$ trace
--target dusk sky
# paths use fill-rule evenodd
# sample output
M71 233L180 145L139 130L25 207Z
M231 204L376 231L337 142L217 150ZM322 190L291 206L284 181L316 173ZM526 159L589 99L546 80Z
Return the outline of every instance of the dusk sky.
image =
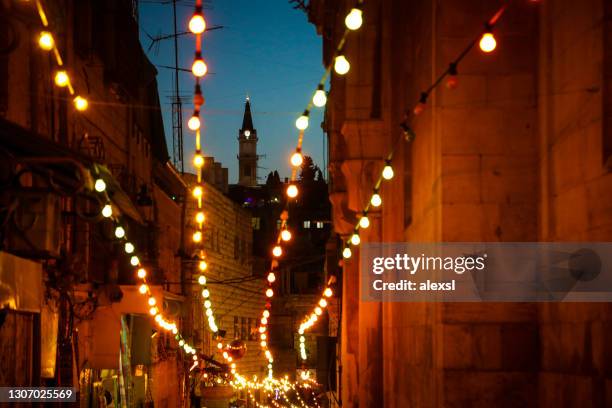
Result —
M209 73L203 80L203 91L206 103L203 109L203 154L213 156L229 169L230 183L237 181L238 130L241 125L246 94L251 100L254 124L258 132L258 154L267 156L260 160L258 174L262 183L269 171L278 169L282 178L290 173L288 158L298 139L294 121L305 108L323 73L321 61L321 39L302 11L293 9L288 0L208 0L204 12L208 27L220 25L225 28L206 32L203 38L203 57L208 65ZM174 64L173 40L168 39L161 42L158 49L147 50L151 42L144 31L154 37L163 34L171 34L173 29L172 2L167 0L140 0L141 39L145 50L152 62L158 66L158 79L168 148L172 156L171 97L173 89L173 71L159 66ZM324 136L320 126L323 114L319 108L311 114L310 126L307 131L304 144L304 153L313 157L316 164L323 168L323 150ZM194 81L191 73L184 72L180 74L180 92L184 97L183 113L187 119L191 115ZM185 68L190 68L194 53L194 36L187 35L179 37L179 66ZM193 1L179 1L177 7L179 31L186 31L189 19L193 12ZM193 134L184 125L185 169L189 170L193 149Z

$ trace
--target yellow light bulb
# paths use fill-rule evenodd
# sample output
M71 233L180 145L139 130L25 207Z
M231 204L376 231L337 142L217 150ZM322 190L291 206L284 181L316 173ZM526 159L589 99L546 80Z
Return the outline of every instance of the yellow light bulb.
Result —
M151 307L149 311L151 315L153 315L154 316L158 314L158 311L157 307Z
M298 194L298 189L296 185L292 184L290 185L289 185L286 192L287 192L288 197L293 198L295 198Z
M41 48L42 49L46 51L51 51L54 47L55 44L54 39L51 33L47 31L42 31L40 34L38 43Z
M198 212L196 215L196 222L200 224L204 222L205 220L205 216L203 212Z
M106 184L104 180L102 179L98 179L95 181L94 188L97 192L104 192L106 188Z
M204 307L207 309L211 308L212 304L210 300L206 300L204 303Z
M385 180L389 180L393 178L394 176L394 172L392 167L390 166L392 165L386 165L383 170L382 175L382 176Z
M156 302L155 298L154 297L150 297L148 300L148 304L151 306L155 306Z
M193 131L194 131L198 130L201 126L201 122L199 118L199 117L194 115L189 119L187 124L189 129Z
M202 197L203 193L203 190L201 186L198 186L194 187L192 192L193 196L193 197L198 198Z
M267 346L267 342L264 340L263 339L260 343L260 345L263 349L264 348Z
M329 288L326 288L323 294L327 297L331 297L333 294L333 293L332 289L328 287Z
M204 164L204 158L202 155L198 154L197 153L194 157L194 166L197 168L201 168Z
M189 30L194 34L201 34L205 31L206 27L206 23L202 15L200 14L194 14L190 20L189 23Z
M146 277L146 270L144 268L140 268L139 270L138 268L137 274L138 278L143 279Z
M292 165L292 166L297 167L301 166L303 162L303 155L299 152L295 152L291 157L290 161Z
M274 293L272 289L270 288L266 290L266 296L270 298L272 297Z
M309 123L309 119L307 115L302 115L297 119L295 123L296 127L300 130L304 130L308 127Z
M207 268L207 263L203 260L201 260L198 265L199 269L202 271L206 270Z
M359 245L360 243L360 236L358 234L354 233L351 237L351 244L355 246Z
M147 293L148 289L147 285L145 284L143 284L139 286L139 291L142 295L143 294Z
M345 20L345 24L348 29L352 30L356 30L360 28L362 26L363 20L362 14L363 14L362 10L358 8L353 8L346 17Z
M200 275L198 278L198 283L201 285L205 285L206 283L206 277L204 275Z
M202 292L202 297L206 299L207 298L210 296L210 293L208 289L204 289Z
M286 229L284 229L281 233L281 239L284 241L289 241L292 237L292 235L290 231Z
M88 101L84 98L80 96L76 96L73 100L74 105L77 110L80 111L85 111L88 107Z
M315 106L320 107L326 106L325 105L327 101L327 97L326 92L322 89L318 89L315 93L312 101Z
M135 248L133 244L129 242L126 242L124 246L124 249L126 253L130 254L134 252Z
M495 50L496 46L496 41L494 35L488 32L483 34L479 43L479 46L482 51L486 53L489 53Z
M122 226L117 226L115 230L115 236L120 239L124 237L125 235L125 231Z
M324 299L320 299L319 304L320 307L325 308L327 305L327 301Z
M318 317L319 316L322 314L322 310L321 308L317 306L315 309L315 313Z
M364 229L366 229L369 227L370 223L369 219L365 214L360 218L359 223L360 227Z
M273 283L276 279L275 274L271 272L270 272L267 277L268 282Z
M351 257L352 256L352 252L350 248L349 247L345 247L347 248L344 248L343 253L342 252L343 257L347 259Z
M130 260L131 265L134 266L138 266L140 262L138 257L136 256L132 256Z
M340 75L345 75L350 69L350 64L349 62L344 55L340 55L335 58L334 67L335 72Z
M370 202L372 206L377 207L378 207L382 204L382 200L381 196L377 193L374 193L371 198Z
M194 242L198 243L202 241L202 233L200 231L196 231L195 233L194 231L192 238Z
M278 245L273 248L272 253L275 257L280 257L282 254L282 248Z
M67 72L63 70L61 70L56 72L54 80L55 80L55 84L60 87L64 87L68 85L69 81L69 78Z
M207 65L200 57L193 62L192 69L192 73L197 77L203 77L207 72Z
M112 216L113 210L112 212L112 207L110 204L106 204L103 208L101 214L102 212L103 217L108 218Z

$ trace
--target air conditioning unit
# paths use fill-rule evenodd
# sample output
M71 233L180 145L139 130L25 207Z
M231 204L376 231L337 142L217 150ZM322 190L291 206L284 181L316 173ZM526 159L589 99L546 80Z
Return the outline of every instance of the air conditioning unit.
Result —
M45 192L20 192L18 197L19 203L9 222L7 241L8 245L8 251L29 258L56 258L60 256L61 234L61 198L56 194Z

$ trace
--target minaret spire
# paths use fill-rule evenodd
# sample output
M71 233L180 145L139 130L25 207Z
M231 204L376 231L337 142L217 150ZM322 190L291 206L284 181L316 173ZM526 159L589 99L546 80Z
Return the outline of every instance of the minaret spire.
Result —
M248 95L246 97L245 108L241 131L247 130L251 130L250 131L254 130L253 122L252 117L250 105L250 99Z

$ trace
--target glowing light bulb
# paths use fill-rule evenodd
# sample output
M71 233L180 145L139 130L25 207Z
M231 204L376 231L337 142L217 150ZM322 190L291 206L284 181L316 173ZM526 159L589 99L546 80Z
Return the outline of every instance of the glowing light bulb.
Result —
M198 231L196 231L195 233L194 231L192 238L193 242L194 242L198 243L202 241L202 232Z
M102 179L98 179L95 181L94 188L97 192L101 192L105 191L106 187L106 184L104 180Z
M202 271L206 270L207 268L207 263L203 260L201 260L198 265L198 268Z
M201 168L204 164L204 157L200 154L196 154L193 161L196 168Z
M326 300L324 299L320 299L319 304L320 307L325 308L327 305L328 304Z
M382 200L381 196L377 193L374 193L371 198L370 202L372 206L377 207L378 207L382 204Z
M210 293L208 289L204 289L202 292L202 297L206 299L207 298L210 296Z
M134 252L135 248L133 244L129 242L126 242L124 246L124 249L126 253L130 254Z
M356 233L354 233L351 237L351 244L355 246L359 245L360 243L360 236Z
M137 256L133 256L130 258L130 262L132 266L138 266L140 262L138 257Z
M484 33L480 40L479 45L480 49L485 53L489 53L495 50L496 46L496 42L495 38L493 34L489 32L485 32L487 33Z
M112 212L112 207L110 204L106 204L103 208L101 214L102 212L103 217L108 218L112 216L113 210Z
M212 304L210 300L206 300L204 303L204 307L207 309L211 308Z
M296 185L292 184L290 185L289 185L286 191L289 198L295 198L298 194L298 189Z
M156 302L155 298L154 297L150 297L148 300L148 304L151 306L155 306Z
M350 69L350 64L349 62L344 55L340 55L335 58L334 67L335 72L340 75L345 75Z
M282 248L278 245L277 245L273 248L272 253L275 257L280 257L282 254Z
M271 298L272 297L274 293L272 289L270 288L268 289L267 289L265 293L267 297Z
M303 155L299 152L295 152L291 157L290 161L292 165L292 166L297 167L301 166L303 162Z
M40 34L38 42L40 47L44 50L46 51L50 51L54 48L55 44L54 39L51 33L47 31L42 31Z
M201 58L197 58L193 63L192 68L192 73L197 77L202 77L207 74L207 69L208 69L206 64Z
M276 279L275 274L271 272L270 272L267 277L268 282L273 283Z
M139 286L139 291L142 295L143 294L147 293L148 289L147 285L145 284L143 284Z
M267 346L267 342L264 340L263 339L260 343L260 345L263 349L264 348Z
M85 111L88 107L88 101L84 98L80 96L76 96L73 100L74 105L77 110L83 112L81 111Z
M448 89L453 89L457 88L458 84L458 78L456 74L454 75L449 75L449 76L445 84Z
M56 85L60 87L64 87L68 85L69 81L69 78L67 72L63 70L61 70L56 72L54 80Z
M124 237L125 235L125 231L122 226L117 226L115 230L115 236L120 239Z
M192 193L193 197L197 198L201 198L203 194L203 190L201 186L197 186L193 188Z
M205 216L203 212L198 212L195 218L197 223L201 224L202 223L205 221Z
M205 285L206 283L206 277L204 275L200 275L198 278L198 283L201 285Z
M138 278L143 279L146 277L146 270L144 268L140 268L139 270L138 268L137 274Z
M304 130L308 127L309 123L309 121L308 112L304 112L304 114L297 119L295 123L296 127L300 130Z
M209 317L213 316L213 312L212 309L207 309L205 313L208 317Z
M290 231L286 229L284 229L281 233L281 239L284 241L289 241L292 237L292 235Z
M178 343L180 347L183 347L185 343L185 341L181 339Z
M327 101L327 97L326 93L322 87L318 89L317 90L314 95L312 101L314 105L318 107L324 107Z
M352 30L356 30L360 28L362 26L363 20L362 14L363 14L362 10L358 8L353 8L346 17L345 20L345 24L348 29Z
M149 311L151 315L153 315L154 316L158 314L158 311L157 307L151 307Z
M317 306L314 311L317 316L320 316L322 314L322 310L321 308Z
M394 177L394 173L393 169L390 164L386 164L384 168L382 173L382 177L386 180L389 180L393 178Z
M330 297L334 294L333 293L332 289L328 287L329 288L326 288L324 292L324 296L329 297Z
M352 256L352 252L350 248L349 247L345 247L342 254L344 258L348 259L349 258Z
M366 229L369 227L370 223L369 218L365 214L360 218L359 222L360 228Z
M194 131L198 130L201 126L201 122L198 116L194 115L188 120L187 124L189 129L193 131Z
M194 34L201 34L205 31L206 27L206 23L202 15L195 13L191 18L188 25L190 31Z

